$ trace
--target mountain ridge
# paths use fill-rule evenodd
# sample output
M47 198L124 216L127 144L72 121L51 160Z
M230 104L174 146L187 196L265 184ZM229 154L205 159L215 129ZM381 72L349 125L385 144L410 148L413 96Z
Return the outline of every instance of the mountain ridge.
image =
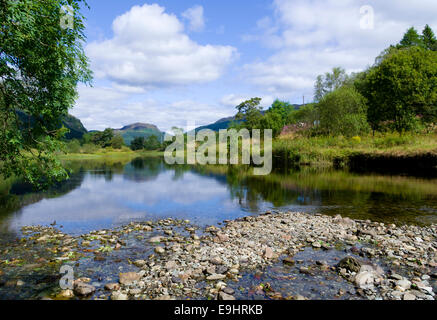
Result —
M88 133L88 130L85 128L80 120L70 114L63 116L59 121L59 129L62 125L70 131L65 135L65 139L69 140L74 139L81 139L84 134ZM30 124L32 127L35 120L33 117L28 115L21 110L17 109L15 112L20 120L24 124Z
M137 122L135 123L134 123L126 125L119 129L114 129L114 131L120 131L133 130L150 129L160 131L158 127L156 125L147 123Z
M119 129L113 129L114 133L121 135L126 145L130 145L133 140L138 137L142 137L147 138L154 135L161 141L162 141L164 134L157 126L152 124L139 122L126 125Z

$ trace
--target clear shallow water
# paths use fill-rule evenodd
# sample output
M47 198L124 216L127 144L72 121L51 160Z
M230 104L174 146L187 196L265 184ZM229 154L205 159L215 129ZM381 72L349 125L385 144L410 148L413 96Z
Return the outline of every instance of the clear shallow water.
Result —
M22 225L48 225L54 222L66 233L77 234L120 225L136 220L146 220L170 217L190 220L193 224L204 225L217 224L227 219L232 219L273 209L284 209L333 214L393 223L415 223L422 224L437 223L437 180L369 175L356 175L339 171L321 171L308 169L285 173L278 173L265 177L254 177L234 168L210 167L167 166L161 158L144 158L126 162L82 161L66 163L74 172L70 180L45 193L34 193L26 185L15 183L0 195L0 232L4 236L15 235Z

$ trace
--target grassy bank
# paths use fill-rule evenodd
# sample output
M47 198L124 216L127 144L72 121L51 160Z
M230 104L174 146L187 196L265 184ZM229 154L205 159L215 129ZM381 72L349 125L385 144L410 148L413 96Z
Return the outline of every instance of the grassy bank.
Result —
M346 165L351 157L359 155L399 158L406 157L414 157L419 155L434 154L437 158L437 133L419 134L407 133L402 135L395 133L379 134L369 136L348 138L344 137L327 137L323 136L311 137L301 137L286 136L276 139L273 143L273 153L274 161L287 165L331 166L335 164L341 164Z
M92 153L74 153L60 154L58 155L59 159L64 160L90 160L106 158L111 158L115 159L120 158L131 158L153 156L161 156L165 154L160 151L133 151L129 149L123 149L119 150L111 149L100 149Z

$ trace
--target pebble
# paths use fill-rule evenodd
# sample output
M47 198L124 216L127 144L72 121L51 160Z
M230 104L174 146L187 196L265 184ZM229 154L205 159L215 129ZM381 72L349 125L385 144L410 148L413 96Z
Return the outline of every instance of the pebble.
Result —
M223 262L221 258L217 257L213 257L210 261L210 263L212 263L214 265L221 265Z
M93 286L83 282L79 282L74 288L74 292L76 295L83 296L88 296L92 294L96 291L96 288Z
M398 280L395 282L397 287L401 288L402 291L405 291L411 288L411 282L405 279L401 279L403 280Z
M20 286L18 287L23 286L24 286L25 283L23 282L25 281L19 280L16 282L16 286Z
M268 259L272 259L273 257L273 251L270 247L266 247L264 251L264 258Z
M66 290L62 290L59 294L58 296L62 298L70 298L74 297L74 293L73 290L67 289Z
M210 281L221 280L225 279L226 277L226 275L218 274L215 274L208 276L206 279Z
M405 293L403 297L403 300L416 300L416 296L410 293Z
M235 268L233 268L229 270L229 273L236 275L239 274L239 270Z
M322 244L320 242L316 241L312 243L312 246L315 248L321 248L322 246Z
M237 299L233 296L222 291L220 292L219 293L219 300L228 301L236 300Z
M129 285L135 282L140 280L141 276L141 275L135 272L130 272L126 273L120 273L119 276L119 280L120 284L125 285Z
M235 293L235 289L234 291L233 289L229 287L224 287L226 288L222 289L223 292L227 294L232 295Z
M295 263L294 259L291 257L287 257L283 259L283 263L289 265L294 265Z
M137 260L133 262L134 265L138 267L143 267L146 263L146 261L144 260Z
M154 251L159 254L161 254L165 253L165 249L162 247L155 247Z
M149 239L150 244L151 243L158 243L162 241L163 237L160 236L156 236Z
M106 284L104 288L107 290L112 291L116 291L120 289L120 285L117 283L108 283L110 284Z
M117 291L116 291L111 294L111 300L128 300L128 295Z
M358 273L355 278L355 283L358 287L363 289L374 285L375 277L374 273L367 271L363 271L359 273Z
M402 276L395 273L391 273L393 274L389 275L389 279L399 280L403 280L403 277Z

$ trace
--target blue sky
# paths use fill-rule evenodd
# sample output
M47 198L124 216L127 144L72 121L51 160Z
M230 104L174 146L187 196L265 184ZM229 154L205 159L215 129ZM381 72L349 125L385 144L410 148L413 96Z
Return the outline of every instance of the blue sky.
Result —
M204 125L235 113L235 106L245 99L257 96L263 98L263 106L267 108L276 97L295 103L301 103L303 95L310 102L316 76L328 71L335 66L342 66L349 72L362 70L373 63L375 57L390 44L398 42L407 28L413 25L421 31L427 22L437 31L437 0L421 0L414 3L404 0L238 0L183 0L150 1L88 0L91 9L82 10L88 20L86 32L88 39L85 49L95 75L92 87L79 86L79 98L71 113L81 119L87 129L118 128L133 122L155 123L161 130L168 130L173 126L185 126L188 121L197 125ZM373 16L373 24L363 28L363 20ZM370 7L372 11L362 10Z

